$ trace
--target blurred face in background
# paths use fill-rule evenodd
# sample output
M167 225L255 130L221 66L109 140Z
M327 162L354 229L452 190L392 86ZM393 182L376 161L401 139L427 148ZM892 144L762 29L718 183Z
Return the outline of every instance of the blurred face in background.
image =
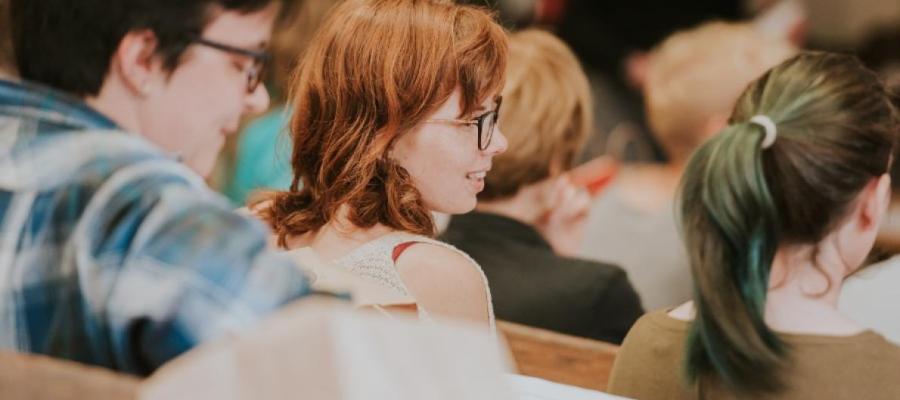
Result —
M726 126L728 115L744 88L767 70L793 55L796 50L787 39L770 38L749 24L712 22L674 34L652 51L647 67L644 91L647 114L651 128L673 162L685 162L692 152L711 136Z
M551 33L536 29L528 29L512 33L509 38L509 62L507 66L507 79L503 92L503 108L500 122L509 144L509 150L497 158L493 173L488 176L486 190L478 197L485 201L509 198L517 194L521 188L554 177L571 169L593 127L593 109L588 80L576 57L568 47Z

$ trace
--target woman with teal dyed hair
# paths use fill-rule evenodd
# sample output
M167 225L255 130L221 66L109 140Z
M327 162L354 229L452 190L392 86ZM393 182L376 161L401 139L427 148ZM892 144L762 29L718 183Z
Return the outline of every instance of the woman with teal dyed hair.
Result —
M623 343L608 386L612 393L643 399L788 398L792 399L851 398L900 398L900 348L839 313L836 307L843 280L860 268L872 246L889 199L890 168L899 119L882 82L851 56L806 51L769 71L746 89L732 113L729 126L701 147L691 158L681 185L679 203L681 233L691 260L695 300L675 309L648 314L638 321Z

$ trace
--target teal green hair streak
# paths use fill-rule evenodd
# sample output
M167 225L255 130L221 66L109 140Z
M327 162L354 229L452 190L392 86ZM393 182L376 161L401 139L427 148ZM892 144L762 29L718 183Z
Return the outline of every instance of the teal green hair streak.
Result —
M777 369L784 351L784 345L765 324L763 319L770 267L777 247L776 226L778 214L762 170L760 141L764 135L763 128L743 122L728 128L715 137L690 160L685 175L703 177L685 184L698 186L684 189L681 206L683 215L696 216L686 226L702 226L706 229L691 229L683 231L689 250L692 267L708 278L696 280L695 291L697 316L690 334L687 361L687 376L691 381L714 370L728 385L747 390L776 390L781 384L775 377L761 381L746 382L741 378L757 371Z

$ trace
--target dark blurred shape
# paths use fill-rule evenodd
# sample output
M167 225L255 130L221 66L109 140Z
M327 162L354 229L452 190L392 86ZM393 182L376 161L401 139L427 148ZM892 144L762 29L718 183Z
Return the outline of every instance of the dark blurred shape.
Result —
M661 0L567 0L566 9L559 22L557 34L570 45L582 62L591 79L595 98L598 134L589 141L583 159L589 159L603 153L611 153L626 160L664 160L665 156L657 143L651 136L645 122L642 99L635 85L640 85L636 78L646 61L643 56L648 50L675 31L692 27L711 19L736 20L743 16L741 0L701 0L676 2Z
M280 16L275 25L270 48L272 59L269 87L274 106L284 102L290 75L316 31L332 7L340 1L336 0L282 0L283 8Z
M261 10L269 4L269 0L181 0L177 1L143 0L116 1L100 0L0 0L10 4L10 21L31 21L11 25L11 35L15 53L15 64L21 77L78 96L97 96L110 69L112 56L126 33L133 29L149 29L156 35L154 55L160 57L166 70L172 71L183 61L181 56L192 42L192 37L199 36L210 17L208 7L245 13Z
M893 93L893 104L900 110L900 26L879 29L869 36L860 47L858 55L866 66L879 73L886 85ZM900 162L897 161L900 156L900 148L895 154L891 171L892 179L892 188L895 197L900 196ZM896 250L900 250L900 227L897 227L896 238Z
M558 33L563 40L567 41L586 66L617 76L621 71L622 62L631 52L648 50L670 34L678 30L689 28L712 19L732 21L739 19L743 16L741 0L698 0L674 2L663 0L568 0L567 9L560 22Z
M873 33L864 43L858 52L860 59L870 68L881 74L888 86L895 88L900 88L900 25L889 28L884 28Z
M11 34L10 30L9 13L9 4L8 0L0 0L0 75L7 73L14 73L15 70L12 49L12 44L10 38Z
M267 86L272 99L270 112L248 123L236 137L228 143L220 159L220 165L215 185L237 206L243 206L253 192L262 189L288 189L292 175L289 163L291 143L287 128L288 113L285 108L288 94L290 77L296 65L303 55L310 41L328 13L340 0L284 0L281 14L276 22L270 46L272 61Z
M510 30L518 30L535 24L536 17L535 12L539 4L547 0L456 0L457 3L476 5L489 8L495 11L499 20L504 27ZM564 2L564 0L551 0L554 2Z

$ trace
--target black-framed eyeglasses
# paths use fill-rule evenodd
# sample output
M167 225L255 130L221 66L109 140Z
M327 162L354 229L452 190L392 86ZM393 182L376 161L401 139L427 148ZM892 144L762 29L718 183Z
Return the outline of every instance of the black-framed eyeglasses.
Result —
M498 96L495 102L495 108L472 119L431 119L424 121L427 123L449 123L467 125L476 125L478 133L478 149L482 151L486 150L490 145L495 127L499 118L499 112L502 101L502 96Z
M270 55L266 52L241 48L210 40L197 36L193 36L189 39L194 43L225 52L247 57L251 58L253 61L252 65L246 70L247 78L246 88L248 93L252 93L256 90L263 78L263 74L270 59Z

